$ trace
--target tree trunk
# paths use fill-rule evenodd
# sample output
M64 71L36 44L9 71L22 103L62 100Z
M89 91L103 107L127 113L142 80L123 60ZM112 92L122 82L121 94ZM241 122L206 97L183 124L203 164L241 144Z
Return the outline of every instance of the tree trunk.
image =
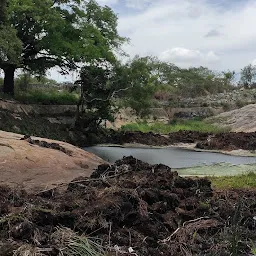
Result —
M7 94L14 95L14 79L15 67L13 66L9 66L5 68L4 67L4 72L5 76L4 77L4 81L3 92Z

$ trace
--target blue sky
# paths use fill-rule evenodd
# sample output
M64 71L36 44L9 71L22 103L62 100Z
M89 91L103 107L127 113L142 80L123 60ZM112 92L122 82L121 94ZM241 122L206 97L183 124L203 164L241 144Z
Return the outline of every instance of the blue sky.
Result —
M181 67L198 66L203 65L215 70L234 70L239 72L242 67L251 63L256 64L256 0L97 0L100 4L109 6L118 14L119 20L118 28L120 35L125 36L130 38L130 44L124 46L124 50L132 57L136 54L143 56L148 55L153 55L158 57L162 60L172 62ZM59 80L69 79L61 77L54 72L53 76Z

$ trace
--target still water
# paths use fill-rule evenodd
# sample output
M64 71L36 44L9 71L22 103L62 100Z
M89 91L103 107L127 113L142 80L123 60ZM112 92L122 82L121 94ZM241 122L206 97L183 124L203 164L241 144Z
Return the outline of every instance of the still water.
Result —
M157 164L161 163L174 168L183 168L199 166L212 165L221 163L225 163L234 165L255 164L256 166L256 157L248 157L232 156L219 153L204 152L200 152L177 148L172 147L168 148L132 148L110 147L93 146L85 148L85 150L97 155L103 159L112 163L119 159L123 158L123 156L132 156L138 159L151 164Z

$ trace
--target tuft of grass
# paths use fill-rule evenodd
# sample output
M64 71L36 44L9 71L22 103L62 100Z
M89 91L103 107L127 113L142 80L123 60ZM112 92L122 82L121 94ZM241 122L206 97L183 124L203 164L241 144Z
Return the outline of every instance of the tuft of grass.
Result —
M167 134L171 132L184 131L192 131L205 132L214 133L227 132L230 130L226 128L221 128L203 121L197 120L177 120L169 124L158 123L150 124L146 123L148 122L143 122L128 124L121 127L121 130L126 131L132 131L151 132L165 134Z
M63 256L106 256L105 250L104 249L101 243L99 243L100 240L94 238L90 238L85 236L80 236L70 229L66 228L58 228L56 232L52 235L52 239L56 242L57 242L59 248L62 253Z
M256 169L255 172L251 172L240 175L235 176L231 176L213 177L208 177L211 182L213 187L219 189L230 189L232 188L241 189L256 188Z

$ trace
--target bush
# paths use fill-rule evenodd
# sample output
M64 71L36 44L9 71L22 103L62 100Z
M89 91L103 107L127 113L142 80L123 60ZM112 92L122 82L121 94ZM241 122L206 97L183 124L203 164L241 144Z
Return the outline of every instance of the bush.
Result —
M247 105L247 102L241 100L237 100L236 102L236 106L239 108L241 108Z

